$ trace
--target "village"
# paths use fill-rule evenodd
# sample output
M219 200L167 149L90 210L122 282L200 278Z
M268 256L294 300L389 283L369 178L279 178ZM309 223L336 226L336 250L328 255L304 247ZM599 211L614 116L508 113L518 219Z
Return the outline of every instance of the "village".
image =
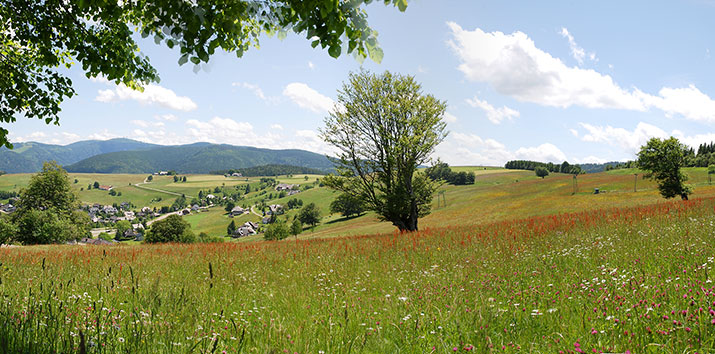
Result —
M139 207L128 201L110 204L93 203L80 205L80 210L87 214L92 226L91 234L76 242L81 244L112 245L127 241L143 242L145 232L153 222L164 219L170 215L188 216L208 211L213 208L222 207L226 208L227 221L251 213L260 218L260 222L246 221L239 225L227 236L235 239L260 233L262 229L261 225L266 225L275 221L277 216L285 214L286 206L279 204L265 204L273 197L293 196L301 192L299 184L276 183L273 178L261 178L260 188L254 192L264 197L259 205L235 205L251 191L250 187L244 187L243 195L216 187L210 193L201 191L187 203L189 196L181 195L171 206L151 207L147 206ZM0 203L0 214L10 214L15 211L19 196L9 198L7 203ZM87 188L105 191L114 196L122 196L112 185L106 185L96 182ZM155 176L175 176L175 181L181 182L175 171L161 171L151 174ZM238 171L224 176L228 178L244 177ZM290 200L291 204L302 205L298 200ZM150 183L151 178L147 178L144 184ZM275 195L267 191L276 191Z

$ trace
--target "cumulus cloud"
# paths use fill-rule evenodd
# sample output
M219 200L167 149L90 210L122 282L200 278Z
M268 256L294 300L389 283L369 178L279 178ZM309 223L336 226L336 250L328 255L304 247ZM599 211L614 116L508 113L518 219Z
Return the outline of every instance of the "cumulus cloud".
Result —
M156 104L168 108L181 111L191 111L197 108L196 103L188 97L184 96L178 96L174 91L155 84L149 84L145 86L143 92L134 90L122 84L117 86L113 89L99 90L95 100L101 102L115 102L129 100L133 100L143 104Z
M501 32L485 32L478 28L472 31L465 30L455 23L448 22L454 39L447 41L462 63L457 67L470 80L488 83L500 93L511 96L521 101L537 103L542 105L566 108L575 105L590 108L615 108L635 110L646 110L644 104L634 92L630 92L617 85L610 76L601 74L593 70L567 66L560 60L536 47L534 42L523 32L516 32L512 34L505 34Z
M572 34L568 32L568 28L562 27L560 34L568 40L570 49L571 50L571 54L577 61L581 66L586 56L586 51L581 47L577 44ZM596 57L595 53L589 53L588 58L593 61L595 61Z
M253 92L255 96L264 101L270 100L268 99L270 98L266 96L263 91L259 86L245 82L235 82L231 85L237 87L239 87L247 89Z
M635 155L639 151L641 146L645 145L650 138L666 138L672 136L676 137L683 143L696 149L700 144L715 141L715 133L706 133L689 136L678 130L674 130L669 133L659 127L640 121L632 131L624 128L616 128L609 125L603 126L597 126L585 123L578 123L586 132L582 135L581 140L588 142L602 143L620 148L625 152L631 155Z
M500 108L496 108L484 100L479 100L476 96L471 99L466 99L466 102L473 107L482 109L487 115L488 120L495 124L499 124L502 120L507 119L511 120L512 118L521 116L519 115L521 114L517 111L508 107L504 106Z
M566 156L559 148L552 144L548 143L544 143L536 147L523 147L516 150L515 154L518 159L539 161L544 162L560 163L567 160Z
M568 66L559 59L536 47L535 42L522 32L507 34L498 31L486 32L478 28L472 31L464 29L454 22L448 22L453 38L447 42L461 62L458 67L469 80L488 83L499 93L513 97L518 100L548 106L564 108L575 106L588 108L619 109L639 111L645 111L651 108L662 110L666 115L711 123L715 121L715 101L692 84L687 87L679 88L664 87L655 95L646 93L636 88L626 89L618 85L611 76L589 69ZM568 39L572 49L572 55L581 63L585 57L596 61L595 55L587 54L575 41L567 29L563 28L561 34Z
M282 125L278 124L271 124L270 127L271 129L276 130L282 130L284 129Z
M474 134L452 132L445 140L445 141L436 147L433 158L439 158L452 165L474 165L503 166L507 161L517 159L535 160L536 161L560 163L567 160L566 155L559 148L554 145L549 143L545 143L535 147L522 147L514 151L510 150L502 143L490 138L483 138Z
M715 122L715 101L691 84L685 88L675 88L663 87L659 92L659 96L654 96L642 93L640 93L643 100L647 105L655 107L665 112L667 116L672 117L679 115L695 121Z
M334 108L334 101L330 98L321 94L304 83L295 82L287 85L286 86L283 91L283 95L287 97L300 107L316 113L323 113L328 112Z
M457 121L458 119L457 117L452 114L446 111L443 117L443 120L448 123L453 123Z
M448 136L445 141L436 147L434 157L435 158L439 157L444 161L452 165L502 165L513 156L503 144L493 139L485 139L477 135L464 133L452 132Z
M173 121L179 120L178 119L178 117L172 114L165 114L163 115L155 115L154 118L158 120Z
M633 131L629 131L623 128L616 128L609 125L603 126L596 126L585 123L579 123L580 126L587 131L581 137L581 141L603 143L613 146L619 147L630 154L634 154L639 150L640 146L644 145L650 138L654 137L663 138L669 136L665 131L651 124L640 122Z
M47 133L39 131L35 131L26 135L20 136L11 133L9 137L9 141L18 143L25 142L37 142L51 144L61 145L65 145L73 143L82 139L80 136L74 133L64 132L57 132Z

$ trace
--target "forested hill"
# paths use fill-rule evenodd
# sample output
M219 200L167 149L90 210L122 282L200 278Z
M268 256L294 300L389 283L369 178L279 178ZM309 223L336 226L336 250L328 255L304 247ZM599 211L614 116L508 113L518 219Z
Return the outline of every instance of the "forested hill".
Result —
M218 171L273 164L305 167L323 171L331 169L333 166L326 156L303 150L275 150L241 146L223 145L204 143L176 146L165 146L143 151L129 151L115 152L94 156L70 165L65 166L68 172L89 173L150 173L162 170L174 170L180 173L209 173L213 171Z
M61 165L72 164L92 156L119 151L136 150L144 150L158 147L159 145L145 143L129 139L120 138L103 141L97 140L82 141L66 145L56 145L33 142L21 143L14 143L14 149L0 148L0 170L10 173L15 173L36 172L40 170L44 162L52 160L56 161Z

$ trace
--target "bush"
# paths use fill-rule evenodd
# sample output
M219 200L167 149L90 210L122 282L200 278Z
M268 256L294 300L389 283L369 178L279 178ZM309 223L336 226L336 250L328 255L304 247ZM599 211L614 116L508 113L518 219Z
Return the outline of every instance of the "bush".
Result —
M198 242L205 243L211 243L224 242L224 238L215 236L210 236L205 232L201 232L198 238Z
M280 240L284 239L288 237L290 233L289 229L285 222L281 220L277 220L273 223L268 225L264 233L264 240Z
M98 239L105 240L105 241L109 241L113 240L113 237L109 234L105 232L101 232L98 236Z
M53 208L50 208L45 210L31 209L23 213L16 221L18 232L16 240L24 244L37 244L60 243L79 239L86 235L89 228L89 220L87 215L78 211L72 212L69 218L63 216Z
M17 226L5 218L0 218L0 245L4 244L8 244L12 242L15 238L18 232Z
M196 238L190 228L190 224L177 215L175 214L169 216L165 219L153 223L150 228L146 233L145 242L150 243L163 243L168 242L191 243L195 242Z

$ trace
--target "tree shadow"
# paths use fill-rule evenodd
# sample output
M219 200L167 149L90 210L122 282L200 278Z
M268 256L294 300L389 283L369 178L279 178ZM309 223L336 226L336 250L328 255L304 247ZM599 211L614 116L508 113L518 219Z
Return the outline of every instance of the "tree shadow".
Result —
M332 224L337 222L346 221L357 218L363 215L365 215L365 213L363 213L361 214L348 217L344 217L337 219L329 221L323 224Z

